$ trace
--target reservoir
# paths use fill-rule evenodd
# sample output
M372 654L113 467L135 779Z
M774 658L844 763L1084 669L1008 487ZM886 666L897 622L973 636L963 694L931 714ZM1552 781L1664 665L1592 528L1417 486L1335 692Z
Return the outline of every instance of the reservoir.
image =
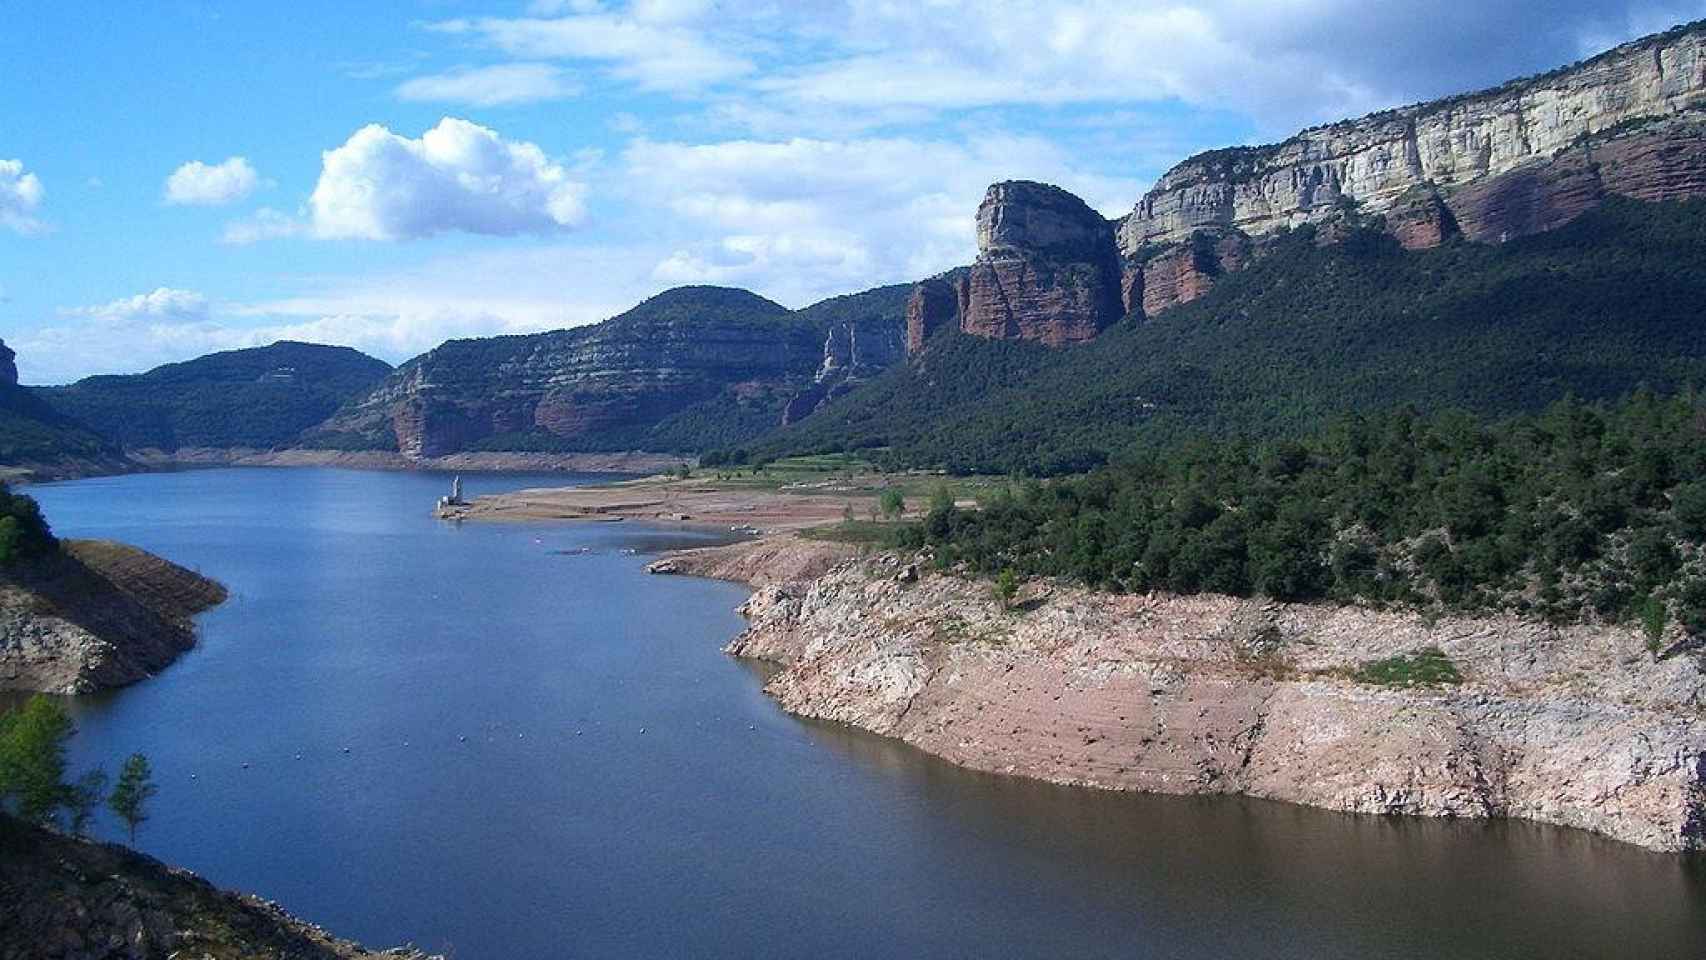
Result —
M869 734L792 719L762 695L762 669L719 652L740 629L740 585L644 574L648 554L709 536L631 523L443 524L430 508L450 488L447 475L302 469L225 469L101 478L31 487L58 535L129 541L226 583L232 599L200 618L200 646L155 677L127 689L73 699L72 773L145 751L160 787L137 846L224 886L255 892L340 935L380 948L406 941L465 960L594 957L1698 958L1706 955L1706 861L1653 853L1576 831L1518 823L1450 822L1352 816L1237 798L1139 797L1065 788L968 772ZM469 476L469 495L598 479L554 474ZM105 839L122 836L110 818L97 828Z

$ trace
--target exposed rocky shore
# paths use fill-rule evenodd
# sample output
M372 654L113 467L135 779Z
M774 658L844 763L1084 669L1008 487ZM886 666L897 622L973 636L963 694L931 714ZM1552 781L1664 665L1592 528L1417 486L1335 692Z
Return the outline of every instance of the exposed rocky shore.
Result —
M107 541L65 541L60 555L0 572L0 690L24 690L69 694L128 684L149 676L195 645L194 615L225 600L227 591L220 584L137 548Z
M758 542L667 557L670 572L715 574L759 585L742 610L750 625L727 650L782 665L765 688L788 711L897 738L966 767L1099 788L1181 794L1239 793L1344 811L1450 817L1515 817L1585 829L1660 851L1706 850L1706 673L1692 655L1655 660L1637 631L1607 627L1556 628L1515 618L1445 618L1214 596L1112 596L1059 585L1032 585L1011 611L1000 608L987 583L928 572L892 557L801 562L799 548ZM1432 648L1444 652L1461 675L1461 682L1431 687L1374 683L1362 670L1371 663Z
M430 959L410 947L374 952L285 913L278 905L253 896L220 890L201 878L120 846L77 840L45 831L0 813L0 960L149 960L172 957L229 960L350 960L357 958Z

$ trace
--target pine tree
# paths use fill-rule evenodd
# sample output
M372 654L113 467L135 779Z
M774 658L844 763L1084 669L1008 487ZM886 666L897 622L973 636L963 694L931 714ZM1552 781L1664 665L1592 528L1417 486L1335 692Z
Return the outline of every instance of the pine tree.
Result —
M116 785L108 801L109 808L127 824L131 843L134 844L137 827L148 818L145 808L147 801L155 794L157 787L152 783L150 766L144 754L134 753L126 760L122 768Z

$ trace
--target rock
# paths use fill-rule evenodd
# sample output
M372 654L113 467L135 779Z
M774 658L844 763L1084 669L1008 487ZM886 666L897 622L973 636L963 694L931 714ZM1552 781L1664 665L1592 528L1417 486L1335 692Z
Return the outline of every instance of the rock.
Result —
M1461 234L1455 215L1437 191L1428 184L1408 191L1397 200L1387 214L1388 229L1404 248L1413 250L1432 248Z
M960 328L965 332L990 338L1032 340L1055 346L1091 339L1122 316L1118 259L1111 225L1079 198L1057 187L1028 181L1011 181L991 185L977 214L979 254L968 275Z
M1144 316L1152 317L1170 307L1191 301L1207 293L1221 275L1241 268L1250 256L1250 242L1243 234L1235 232L1220 233L1204 231L1196 234L1186 243L1143 251L1125 267L1126 274L1142 278L1140 284L1126 296L1140 298L1130 305L1141 309Z
M685 287L659 294L620 316L595 325L526 336L451 341L403 365L373 391L315 430L316 436L384 437L410 460L450 454L499 437L541 436L589 444L592 449L642 449L646 430L668 416L701 402L759 400L779 390L792 394L823 363L823 342L816 324L797 320L784 307L745 291L710 287Z
M353 960L388 956L402 960L436 960L409 947L374 953L352 942L335 938L319 927L287 915L276 903L215 888L201 878L120 846L69 838L32 826L0 812L0 958L168 958L172 957L287 958L294 960Z
M1423 619L1350 607L1287 604L1210 595L1109 596L1057 583L1016 614L1000 611L984 582L922 572L913 584L898 583L890 565L868 560L841 564L809 582L760 589L742 610L750 624L728 651L781 664L765 688L788 711L890 735L963 766L1085 786L1169 793L1239 793L1346 811L1450 817L1516 817L1585 829L1661 851L1706 849L1706 674L1691 655L1655 662L1637 630L1591 626L1553 628L1511 617ZM1429 647L1443 649L1464 676L1460 685L1406 690L1356 681L1361 664Z
M71 695L135 682L168 665L196 642L192 616L225 600L226 591L221 585L131 546L102 541L65 541L61 555L7 568L0 575L0 690L27 690Z
M931 337L940 329L958 326L964 292L964 271L926 279L915 285L907 303L906 312L906 351L909 355L919 353Z
M1486 91L1429 102L1304 131L1279 144L1212 151L1189 159L1168 172L1119 225L1120 250L1129 258L1146 246L1182 242L1204 227L1232 227L1254 235L1333 217L1342 201L1354 201L1365 214L1384 214L1415 188L1430 184L1448 197L1457 189L1558 157L1587 139L1604 138L1640 121L1698 111L1706 102L1706 23L1697 23L1624 45L1579 64ZM1505 224L1495 217L1477 222L1480 236L1517 235L1529 224L1548 222L1574 203L1562 195L1556 202L1515 203L1510 208L1518 219ZM1669 196L1700 194L1703 183L1693 176L1666 186ZM1553 178L1566 185L1577 173L1566 169ZM1505 189L1532 193L1543 183ZM1481 202L1482 209L1496 210L1499 205Z
M18 382L18 374L15 359L15 352L6 346L3 340L0 340L0 386L15 386Z
M821 364L810 385L789 401L783 412L782 423L786 425L804 418L823 404L876 376L904 358L906 350L906 325L880 311L839 319L830 324L823 347Z
M990 186L977 213L978 257L966 271L932 278L916 285L907 306L907 352L916 354L935 331L949 325L980 337L1036 341L1055 346L1091 339L1124 315L1119 262L1111 224L1077 197L1055 186L1028 181L1006 181Z

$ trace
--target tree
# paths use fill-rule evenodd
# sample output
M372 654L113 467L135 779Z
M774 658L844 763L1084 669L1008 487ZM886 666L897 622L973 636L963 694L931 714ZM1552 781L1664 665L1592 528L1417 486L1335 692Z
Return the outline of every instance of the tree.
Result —
M883 490L879 498L879 508L884 517L891 520L897 519L904 513L905 505L903 494L899 489L891 487Z
M1009 567L1002 570L995 579L993 590L997 600L1003 610L1009 610L1016 595L1018 586L1018 579L1013 569Z
M68 798L69 788L65 783L65 742L75 731L68 714L58 702L36 694L20 709L0 715L0 803L24 820L41 825L52 824L58 810Z
M136 828L149 817L145 811L147 802L155 793L157 788L152 782L150 764L142 753L133 753L124 763L117 782L108 801L109 808L127 824L131 843L135 843Z

